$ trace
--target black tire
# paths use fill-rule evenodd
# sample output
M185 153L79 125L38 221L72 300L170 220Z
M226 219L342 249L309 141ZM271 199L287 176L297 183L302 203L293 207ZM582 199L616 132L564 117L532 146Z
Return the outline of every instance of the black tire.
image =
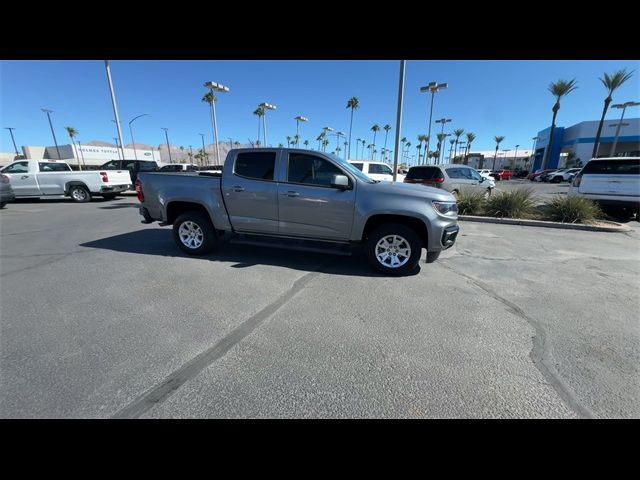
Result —
M550 183L562 183L560 182L564 179L562 177L558 176L559 177L555 177L550 180Z
M212 249L217 241L217 237L213 226L210 219L202 213L197 211L191 211L182 214L173 222L173 234L175 242L182 251L190 255L203 255L209 253ZM180 231L181 226L187 222L191 222L191 226L196 232L198 228L202 236L201 243L197 246L191 247L184 243L181 238ZM197 234L194 242L198 243L199 236Z
M115 199L118 195L117 193L112 193L108 194L102 194L103 199L106 200L111 200Z
M432 263L436 261L439 257L441 253L441 251L437 251L435 252L427 252L426 259L426 263Z
M399 276L406 275L415 270L420 260L423 244L420 238L416 232L406 225L394 223L390 223L379 226L371 233L366 240L364 245L365 253L369 262L375 269L388 275ZM409 244L410 250L409 258L402 266L396 267L392 267L384 265L379 261L376 255L376 249L378 242L384 238L392 235L396 235L403 238Z
M0 209L6 208L5 207L7 202L0 202Z
M91 201L91 195L87 188L81 185L74 185L69 188L69 195L74 202L81 203L86 203Z

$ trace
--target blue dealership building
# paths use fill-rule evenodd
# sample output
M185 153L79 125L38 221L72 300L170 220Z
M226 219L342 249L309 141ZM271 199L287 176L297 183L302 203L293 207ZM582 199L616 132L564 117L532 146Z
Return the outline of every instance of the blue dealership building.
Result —
M547 168L561 168L565 166L568 159L573 159L573 164L584 165L591 158L599 121L583 121L569 127L555 127L553 143ZM615 156L640 156L640 118L630 118L623 120L615 150ZM610 157L619 120L606 120L603 125L597 157ZM549 141L550 127L538 132L534 150L534 160L532 171L542 168L545 149L549 147Z

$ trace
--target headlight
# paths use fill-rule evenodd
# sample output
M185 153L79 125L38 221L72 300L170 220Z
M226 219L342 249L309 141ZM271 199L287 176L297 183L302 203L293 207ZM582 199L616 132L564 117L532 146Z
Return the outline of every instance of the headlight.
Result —
M439 214L444 216L453 217L457 216L458 211L457 202L451 202L431 201L434 208Z

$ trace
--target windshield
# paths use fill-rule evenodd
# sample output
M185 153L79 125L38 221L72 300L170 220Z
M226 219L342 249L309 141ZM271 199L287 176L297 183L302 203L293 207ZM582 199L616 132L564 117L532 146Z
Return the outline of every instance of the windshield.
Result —
M367 183L377 183L355 167L343 159L333 154L325 153L325 154L337 163L341 167L349 172L355 176L359 179Z

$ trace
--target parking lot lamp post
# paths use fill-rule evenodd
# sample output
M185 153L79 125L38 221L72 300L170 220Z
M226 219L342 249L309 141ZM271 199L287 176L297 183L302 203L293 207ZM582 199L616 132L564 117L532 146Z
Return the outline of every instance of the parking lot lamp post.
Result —
M134 151L134 157L136 161L137 159L137 153L133 134L132 129L132 123L137 119L148 114L145 113L138 116L132 119L132 120L128 122L129 125L131 138Z
M161 126L161 130L164 130L166 138L166 142L169 156L169 163L172 163L172 159L171 154L169 143L168 134L168 128L162 127Z
M202 142L202 149L201 166L205 163L203 163L206 157L206 153L204 139L204 134L200 133L198 134L201 136Z
M116 148L118 153L118 158L123 160L125 159L120 157L120 153L118 139L117 137L112 137L114 140L116 144Z
M335 130L334 129L330 127L323 127L323 130L322 128L325 137L327 136L327 132L331 132ZM326 151L326 146L324 146L323 151Z
M263 125L264 143L264 147L268 147L267 138L266 118L266 114L267 110L276 110L277 108L276 106L266 102L263 102L258 106L263 108L264 112L263 116Z
M308 120L306 117L302 116L298 116L294 118L296 121L296 147L299 148L299 123L302 122L307 122Z
M16 145L13 133L14 127L5 127L8 131L9 129L12 140L14 147L14 151L15 149L16 156L19 156L18 150Z
M508 152L512 150L510 149L505 149L501 150L504 152L504 160L502 166L503 170L506 167L507 155Z
M514 163L514 165L517 161L517 153L519 145L515 145Z
M58 157L58 159L61 159L61 157L58 146L57 141L50 116L50 115L53 111L49 109L40 109L47 114L47 115L51 130Z
M219 166L220 163L219 159L218 136L217 124L216 120L215 97L211 101L214 139L214 141L216 148L216 161ZM205 87L211 90L212 96L214 91L221 93L225 93L230 91L229 87L227 87L218 83L209 81L204 84Z
M109 61L105 59L105 65L108 82L109 87L110 91L111 99L114 112L115 122L117 126L117 129L120 146L122 150L122 158L124 159L123 141L122 140L123 136L121 131L121 127L116 101L110 70Z
M534 166L535 158L535 149L536 141L537 141L539 137L537 136L531 138L533 142L532 144L531 155L531 164L532 168Z
M615 151L619 137L620 129L623 125L622 124L624 117L625 112L627 107L631 107L640 105L640 102L634 102L630 101L623 104L618 104L612 105L612 108L622 109L622 112L621 116L620 121L616 130L614 141L612 145L610 156L612 157L615 155Z
M442 89L448 88L448 83L444 83L430 82L428 85L420 88L421 93L431 92L430 114L429 115L427 139L427 151L429 150L431 133L432 115L433 111L434 99L435 93Z

